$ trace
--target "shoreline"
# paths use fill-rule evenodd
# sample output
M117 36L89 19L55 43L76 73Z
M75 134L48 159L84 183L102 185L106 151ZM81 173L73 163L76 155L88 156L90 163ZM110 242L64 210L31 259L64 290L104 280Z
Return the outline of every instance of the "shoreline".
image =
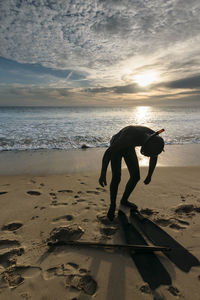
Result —
M100 171L102 158L104 153L107 148L89 148L87 149L57 150L44 150L22 151L6 151L0 153L0 175L40 175L61 174L70 173L70 174L82 172L93 172ZM183 145L165 145L165 152L161 153L158 160L157 166L162 167L195 166L200 166L200 144L187 144ZM139 153L140 147L136 147L136 153L137 151L140 167L147 167L149 159L143 156ZM125 168L124 161L121 168Z

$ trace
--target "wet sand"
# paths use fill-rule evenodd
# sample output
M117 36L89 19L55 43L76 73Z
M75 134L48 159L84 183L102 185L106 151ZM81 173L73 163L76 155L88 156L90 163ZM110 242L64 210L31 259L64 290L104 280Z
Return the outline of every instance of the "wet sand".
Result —
M94 149L87 149L79 150L81 149L69 150L56 150L18 151L6 151L0 153L0 175L22 175L20 174L38 175L59 174L98 171L101 165L101 160L106 148L98 148ZM159 157L157 166L195 166L200 165L200 144L187 144L185 145L165 145L165 151ZM148 166L148 159L140 154L140 147L135 147L138 155L140 166ZM125 164L123 164L123 168L125 168Z
M109 201L109 187L102 188L98 185L99 165L97 160L94 167L92 163L90 171L65 172L61 174L33 174L9 175L0 176L0 236L0 299L75 299L84 300L95 299L118 300L147 299L199 299L200 275L200 189L199 184L200 164L196 162L196 166L157 167L151 183L147 186L142 183L147 172L147 167L141 167L141 179L129 201L136 203L145 216L159 226L165 233L160 233L165 241L176 248L169 256L159 251L155 257L137 253L132 258L127 251L121 250L116 251L66 246L59 246L55 248L48 248L48 241L63 240L72 238L81 241L86 241L119 244L126 243L117 216L113 222L109 222L106 217ZM117 211L119 207L119 201L128 177L127 169L124 169L117 199ZM162 278L163 270L168 274L168 282L163 278L162 284L158 283L157 272ZM138 265L139 255L143 255L142 261L147 264ZM129 216L129 210L121 207L125 213ZM153 245L151 241L145 238L149 245ZM159 269L154 263L159 260ZM108 172L108 183L110 179L110 172ZM89 151L82 152L84 156ZM152 278L156 281L152 285ZM148 272L144 274L146 267Z

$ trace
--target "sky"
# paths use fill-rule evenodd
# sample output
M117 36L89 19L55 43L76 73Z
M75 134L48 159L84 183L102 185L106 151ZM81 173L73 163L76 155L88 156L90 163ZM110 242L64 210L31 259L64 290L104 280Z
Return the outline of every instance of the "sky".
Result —
M0 106L11 105L70 106L132 105L137 104L144 105L169 103L173 104L182 103L189 105L199 104L200 86L200 0L192 0L87 0L83 1L71 0L0 0Z

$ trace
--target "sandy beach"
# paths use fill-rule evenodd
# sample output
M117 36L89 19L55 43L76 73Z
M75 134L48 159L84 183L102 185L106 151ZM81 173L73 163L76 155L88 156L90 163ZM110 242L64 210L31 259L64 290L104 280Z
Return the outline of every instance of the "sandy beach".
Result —
M141 167L141 179L129 201L136 203L145 216L159 226L164 232L160 232L165 243L175 248L168 254L157 252L153 257L152 254L136 253L131 256L127 250L113 250L66 246L48 247L49 241L70 239L100 243L119 244L125 244L124 236L117 215L113 222L109 222L106 217L109 201L109 186L103 188L99 186L98 181L100 161L103 152L101 149L95 164L95 153L91 157L91 168L85 167L87 151L81 154L77 168L73 168L68 158L69 172L64 169L57 171L47 170L49 165L53 166L54 161L43 161L45 154L37 154L37 168L28 166L25 172L20 169L16 157L11 159L16 162L12 170L10 160L7 160L8 169L1 169L0 184L0 201L1 205L0 216L0 299L56 299L82 300L97 299L116 300L147 299L199 299L200 281L200 189L199 184L200 162L197 158L199 154L197 147L195 151L196 156L187 161L187 150L182 151L182 161L177 149L173 148L171 155L166 150L166 159L162 158L160 163L156 169L150 185L144 186L143 181L147 172L147 167ZM117 212L119 208L119 201L128 177L127 169L123 169L122 179L118 193ZM6 166L5 158L10 153L4 153L1 157L2 167ZM27 154L21 154L21 160L26 165ZM46 166L46 170L38 171L40 163ZM126 213L129 219L129 209L120 208ZM110 182L110 170L106 179ZM149 239L145 238L149 245L153 245ZM175 167L173 161L178 161L179 156L179 162ZM161 276L166 272L167 280ZM148 276L143 272L148 268ZM142 259L142 266L137 262ZM65 158L60 158L60 163Z
M0 300L200 300L200 70L200 1L113 1L105 1L5 0L0 2L0 220Z

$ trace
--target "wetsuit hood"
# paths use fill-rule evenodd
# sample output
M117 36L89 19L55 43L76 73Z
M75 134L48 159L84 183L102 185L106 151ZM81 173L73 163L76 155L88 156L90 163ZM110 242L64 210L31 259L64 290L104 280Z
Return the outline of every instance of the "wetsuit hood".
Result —
M147 148L151 143L148 143L152 141L153 145L155 149L155 154L153 155L157 155L159 154L163 151L164 147L164 140L160 137L157 136L164 131L164 129L160 129L147 137L142 146L140 151L141 153L142 154L148 156L152 156L147 154L148 153ZM156 137L158 138L155 138Z

